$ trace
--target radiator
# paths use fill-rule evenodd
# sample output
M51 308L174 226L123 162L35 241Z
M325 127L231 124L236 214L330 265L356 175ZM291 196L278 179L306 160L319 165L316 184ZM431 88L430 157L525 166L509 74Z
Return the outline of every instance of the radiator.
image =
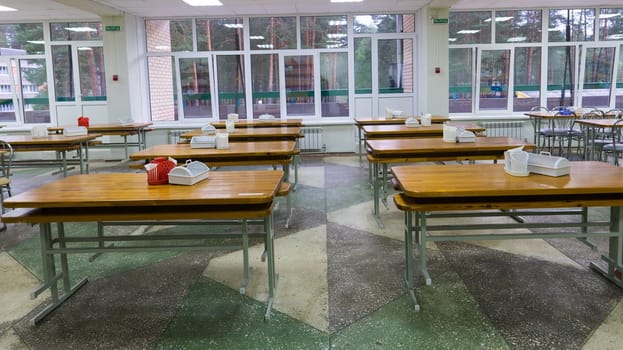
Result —
M304 136L299 142L299 148L302 153L314 153L325 152L325 146L323 140L323 129L320 127L303 127L302 130Z
M180 139L180 135L181 135L190 131L191 130L170 130L168 133L169 143L172 144L176 144L178 143Z
M486 136L506 136L511 137L522 140L524 139L523 135L523 131L524 121L497 121L493 122L483 122L479 123L486 129Z

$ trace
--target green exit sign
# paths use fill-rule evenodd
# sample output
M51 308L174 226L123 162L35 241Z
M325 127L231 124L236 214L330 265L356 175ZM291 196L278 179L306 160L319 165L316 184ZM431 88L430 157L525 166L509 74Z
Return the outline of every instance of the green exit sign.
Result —
M121 29L121 27L119 26L105 26L105 31L120 31Z
M433 24L448 24L448 18L433 18Z

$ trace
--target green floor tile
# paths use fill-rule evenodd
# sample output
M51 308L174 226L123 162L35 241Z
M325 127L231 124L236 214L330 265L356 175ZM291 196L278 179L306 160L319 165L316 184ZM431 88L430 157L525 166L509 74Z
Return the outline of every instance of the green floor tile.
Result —
M328 349L329 340L327 334L274 310L270 321L264 321L264 315L267 304L258 302L222 285L208 279L202 278L197 283L189 292L185 299L181 308L154 349L275 349L304 349L308 350L319 349Z

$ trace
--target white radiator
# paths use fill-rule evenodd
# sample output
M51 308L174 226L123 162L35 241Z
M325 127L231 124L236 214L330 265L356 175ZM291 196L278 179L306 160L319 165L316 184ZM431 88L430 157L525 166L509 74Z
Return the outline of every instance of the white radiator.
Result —
M323 129L320 127L303 127L302 130L304 137L299 140L299 147L301 152L306 153L312 153L325 152L325 146L323 140Z
M495 121L493 122L483 122L479 123L486 129L486 136L506 136L522 140L524 139L523 135L523 131L524 121Z

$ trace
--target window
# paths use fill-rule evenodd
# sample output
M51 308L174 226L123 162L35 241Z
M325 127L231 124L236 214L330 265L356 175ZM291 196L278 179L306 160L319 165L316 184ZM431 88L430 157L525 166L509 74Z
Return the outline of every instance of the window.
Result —
M285 76L287 105L286 110L288 115L296 115L309 116L315 114L314 75L314 63L312 55L303 55L299 56L284 56L285 66Z
M296 17L260 17L249 19L250 27L250 34L251 50L293 49L296 49L297 43Z
M226 51L243 50L243 23L242 18L226 18L222 19L197 19L196 23L197 33L197 51Z
M146 39L148 52L168 52L193 51L192 22L189 18L185 20L146 20Z
M360 34L369 33L393 33L414 32L415 24L414 15L398 14L386 14L381 15L355 15L353 21L353 25L354 33Z
M599 20L599 36L600 40L623 40L623 9L606 9L602 8L600 11Z
M54 77L54 84L56 96L56 101L62 102L75 101L71 52L71 45L54 45L52 48L52 58Z
M102 27L101 22L59 22L50 24L50 35L52 41L73 41L96 40L102 40Z
M153 121L157 121L178 120L178 114L177 107L175 100L177 93L175 82L174 58L169 56L163 56L159 57L147 57L148 68L151 116Z
M449 48L449 55L449 113L468 113L472 112L472 89L473 69L472 48Z
M355 94L368 94L372 93L372 62L371 58L372 52L371 45L372 41L370 37L366 37L362 38L354 38L354 55L355 77Z
M183 58L179 60L180 78L182 85L182 101L185 118L205 118L213 116L211 102L209 62L208 58Z
M542 23L540 10L519 10L515 11L496 11L494 20L496 31L496 43L532 43L541 42L541 33Z
M343 48L347 47L347 23L346 16L305 16L301 18L301 31L300 36L301 46L303 49L314 48Z
M252 90L253 112L253 117L256 118L263 114L269 114L277 117L281 117L280 104L279 73L279 57L275 54L253 54L251 58Z
M383 39L378 41L379 48L378 61L378 80L379 92L384 93L401 93L413 91L413 81L412 77L413 71L413 44L411 39Z
M515 47L514 75L513 112L529 111L534 106L540 106L540 100L541 64L541 47Z
M592 41L594 39L595 13L595 9L553 9L549 11L549 20L548 37L550 42Z
M576 81L575 46L561 46L557 47L548 47L547 86L548 93L547 96L547 107L550 109L559 106L570 106L574 105L575 86L573 81Z
M245 78L244 60L242 55L220 55L216 57L217 61L216 65L218 77L218 86L219 119L227 119L228 113L237 113L241 119L246 119L246 105L244 76Z
M324 117L333 117L348 116L348 56L344 51L339 53L321 53L320 56L321 102L321 115Z
M11 56L31 54L44 54L45 50L43 29L43 25L40 23L21 23L16 24L0 24L0 56Z
M490 11L482 11L478 12L450 12L449 17L449 44L466 44L487 43L491 43L491 17L492 15Z
M81 97L83 101L101 101L106 99L106 84L104 64L103 47L80 46L77 48L78 52L80 87Z

